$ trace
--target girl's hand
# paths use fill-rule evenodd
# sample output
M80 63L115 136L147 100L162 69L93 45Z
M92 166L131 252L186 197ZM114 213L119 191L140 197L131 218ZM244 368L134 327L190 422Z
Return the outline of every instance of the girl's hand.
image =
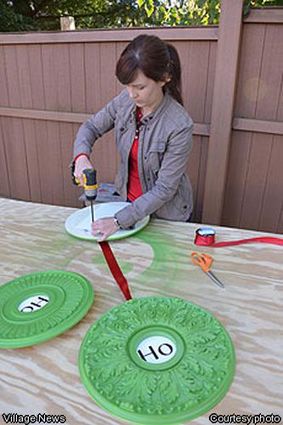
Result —
M119 228L115 221L114 221L113 217L108 217L110 218L104 218L96 220L92 223L92 232L93 236L95 236L99 242L101 242L108 238L111 234L115 233Z
M74 173L75 177L79 180L81 186L82 185L83 187L83 172L84 170L89 168L93 168L93 167L90 161L87 156L83 155L76 160L75 164L75 168Z

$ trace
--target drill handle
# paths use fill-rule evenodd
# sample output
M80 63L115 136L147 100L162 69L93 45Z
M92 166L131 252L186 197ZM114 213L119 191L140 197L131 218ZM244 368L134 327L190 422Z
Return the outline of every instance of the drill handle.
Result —
M83 170L84 180L84 185L87 186L97 186L96 174L96 170L94 168L91 168Z
M89 169L85 169L83 172L84 180L84 188L85 194L87 199L92 201L96 199L97 193L97 189L98 187L96 177L96 171L93 167Z

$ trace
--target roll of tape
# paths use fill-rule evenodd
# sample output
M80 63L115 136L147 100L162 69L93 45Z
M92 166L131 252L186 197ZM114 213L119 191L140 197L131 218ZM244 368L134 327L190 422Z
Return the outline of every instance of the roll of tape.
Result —
M201 227L196 230L195 238L194 243L199 246L220 247L232 246L237 245L251 243L263 243L279 245L283 245L283 239L274 237L259 237L243 239L231 241L221 242L216 242L216 232L213 228L209 227Z
M216 233L214 229L210 227L203 227L196 230L195 241L194 243L197 245L202 246L210 246L214 244L215 243L215 239Z

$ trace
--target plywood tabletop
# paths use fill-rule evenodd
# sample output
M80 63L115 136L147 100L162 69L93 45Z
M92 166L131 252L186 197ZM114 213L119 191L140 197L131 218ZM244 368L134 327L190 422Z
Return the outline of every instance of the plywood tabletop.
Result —
M204 308L215 316L225 326L234 343L237 361L235 377L229 391L222 401L208 413L192 421L194 425L210 424L209 416L213 411L218 415L283 415L283 343L282 339L283 319L282 307L283 297L283 247L257 243L221 248L201 248L194 245L195 230L200 226L196 223L180 223L152 219L147 227L132 237L111 243L112 248L132 290L133 297L157 296L178 297L192 302ZM95 301L85 318L65 333L44 343L21 349L0 349L0 423L5 423L2 414L13 413L28 415L41 413L65 415L67 425L112 425L127 423L102 410L88 395L80 379L77 362L81 342L89 327L111 308L124 302L123 296L110 273L98 244L94 242L79 240L69 235L64 228L64 222L76 209L17 201L1 198L0 203L0 258L1 262L0 285L24 274L49 270L65 270L79 273L91 281L95 294ZM213 271L225 285L224 291L214 285L200 269L192 264L190 254L194 250L211 254L214 259ZM258 232L214 226L218 240L232 240L264 235Z

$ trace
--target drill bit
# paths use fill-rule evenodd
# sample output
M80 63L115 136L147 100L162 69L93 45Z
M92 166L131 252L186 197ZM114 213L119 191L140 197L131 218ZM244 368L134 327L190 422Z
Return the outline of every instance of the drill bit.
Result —
M93 223L94 221L94 210L93 205L93 201L91 198L90 202L91 208L91 219Z

